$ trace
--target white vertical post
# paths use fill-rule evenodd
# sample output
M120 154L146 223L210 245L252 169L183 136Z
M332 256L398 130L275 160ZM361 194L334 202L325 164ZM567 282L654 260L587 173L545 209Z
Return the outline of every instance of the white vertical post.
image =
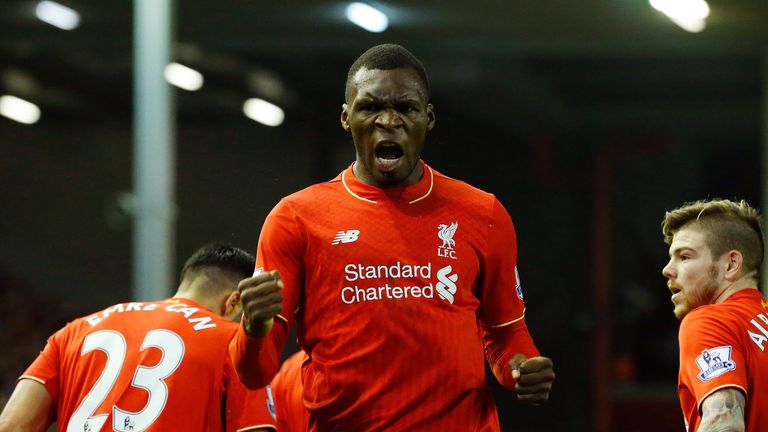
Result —
M172 28L172 0L134 0L134 143L133 180L135 199L133 238L133 300L154 300L167 297L173 287L172 269L175 265L175 150L174 107L171 90L164 78L164 68L169 63Z

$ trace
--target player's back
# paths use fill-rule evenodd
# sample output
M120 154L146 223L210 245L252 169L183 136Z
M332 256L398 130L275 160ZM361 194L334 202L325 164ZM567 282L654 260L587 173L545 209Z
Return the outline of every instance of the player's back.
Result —
M237 326L188 299L169 299L157 302L118 304L95 314L75 320L51 337L42 355L25 374L43 381L56 401L60 431L97 431L101 430L132 431L217 431L222 429L222 400L228 380L234 377L227 353L228 343Z

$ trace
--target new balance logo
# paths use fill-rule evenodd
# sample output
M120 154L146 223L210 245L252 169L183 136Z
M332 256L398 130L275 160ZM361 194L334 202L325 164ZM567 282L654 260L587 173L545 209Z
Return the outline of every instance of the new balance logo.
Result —
M350 243L355 241L358 239L360 232L359 230L349 230L345 231L339 231L336 235L331 245L336 245L340 243Z

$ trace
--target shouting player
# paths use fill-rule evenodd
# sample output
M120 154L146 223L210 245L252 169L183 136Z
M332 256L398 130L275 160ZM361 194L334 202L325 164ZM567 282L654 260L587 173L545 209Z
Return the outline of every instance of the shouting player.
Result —
M420 159L426 136L436 123L427 76L421 61L400 45L386 44L373 47L361 55L349 69L340 120L342 128L351 134L357 159L335 178L284 198L270 213L260 234L256 267L268 270L240 283L245 318L230 348L239 374L246 385L257 387L267 384L274 374L291 324L297 322L299 344L308 355L303 368L304 403L309 413L309 430L322 431L495 431L499 429L495 404L484 371L484 355L499 381L522 401L537 403L547 401L554 376L552 361L539 355L524 320L523 292L518 278L516 236L509 214L493 195L441 174Z

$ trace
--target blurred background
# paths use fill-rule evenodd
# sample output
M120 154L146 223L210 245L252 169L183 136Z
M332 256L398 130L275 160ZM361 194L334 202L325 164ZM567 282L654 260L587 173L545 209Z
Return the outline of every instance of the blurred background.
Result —
M768 2L761 0L704 0L374 1L355 6L333 1L179 0L170 4L170 18L162 24L169 42L149 32L130 0L2 0L0 7L0 355L0 407L12 391L16 378L44 346L46 337L69 320L119 301L165 297L175 291L178 268L197 247L209 241L227 241L253 252L266 214L282 196L335 176L355 158L350 138L338 124L348 66L369 46L387 42L403 44L424 62L430 76L437 121L423 158L441 172L496 194L511 214L518 232L519 268L526 297L528 325L542 353L553 358L558 376L549 405L530 409L519 405L495 386L503 431L684 431L676 393L678 327L661 272L668 253L658 227L665 211L689 201L710 197L739 198L764 207L768 38ZM163 64L152 76L164 82L159 90L141 86L137 57L159 50ZM162 204L143 215L139 176L166 182ZM168 268L147 292L136 275L154 261ZM163 223L159 234L135 234L151 212ZM147 2L150 20L165 1ZM159 177L146 160L162 161ZM143 144L149 153L143 163L136 149ZM165 128L150 125L153 118L167 119Z

